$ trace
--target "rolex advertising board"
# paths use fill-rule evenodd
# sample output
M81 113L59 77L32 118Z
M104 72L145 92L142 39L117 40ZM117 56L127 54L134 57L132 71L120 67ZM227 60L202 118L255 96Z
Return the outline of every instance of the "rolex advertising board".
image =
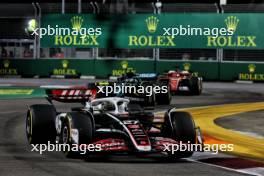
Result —
M10 75L15 76L13 75L18 75L18 73L17 68L13 67L13 66L10 61L11 60L6 59L4 61L3 59L0 67L0 76L6 75Z
M126 61L122 61L120 64L120 68L118 69L113 69L112 72L112 76L120 76L125 74L129 72L136 73L136 70L132 67L129 66L129 62L125 60Z
M102 48L208 48L251 49L264 49L264 34L262 30L264 27L264 14L258 13L249 13L245 14L241 13L216 14L212 13L200 14L196 13L180 14L141 14L113 15L101 16L90 14L49 14L42 17L41 27L36 30L35 34L39 35L41 39L41 47L68 47L89 48L93 47Z
M248 72L243 73L239 73L239 79L242 80L258 81L264 81L264 76L263 71L262 73L260 69L260 72L257 68L256 64L248 64L247 69L248 67Z
M102 30L101 26L100 21L96 19L96 16L90 15L63 15L54 14L50 15L45 15L42 19L42 25L36 33L41 39L41 46L44 47L84 47L88 48L93 47L98 47L102 46Z
M77 71L78 70L69 68L70 61L68 60L62 60L61 63L61 67L59 68L54 68L52 74L55 75L64 75L73 76L77 76L78 74L77 75Z
M0 77L5 76L15 76L20 75L23 77L32 77L36 75L43 77L48 77L52 75L58 75L56 76L64 75L70 77L78 77L82 75L94 75L99 78L106 78L111 75L114 76L120 76L126 72L143 73L152 73L156 72L161 74L169 70L173 70L177 65L181 71L182 70L188 71L196 76L200 76L207 80L217 80L226 81L239 80L264 81L264 64L260 63L244 63L222 62L186 61L172 60L170 61L160 60L156 63L152 60L124 60L126 59L119 60L99 59L94 61L85 59L35 59L29 59L25 60L21 59L3 59L0 63Z

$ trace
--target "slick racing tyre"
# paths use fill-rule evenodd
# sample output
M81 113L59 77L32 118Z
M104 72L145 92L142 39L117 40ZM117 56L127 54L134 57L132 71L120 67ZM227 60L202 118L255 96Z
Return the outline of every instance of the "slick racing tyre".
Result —
M65 151L63 151L64 155L69 158L73 158L78 157L80 156L81 152L77 150L75 150L78 145L78 148L81 144L86 145L90 144L92 141L93 136L94 132L94 128L92 118L89 114L87 114L80 112L68 112L66 116L62 123L60 135L60 142L61 144L65 144L68 146ZM86 154L87 151L81 153ZM74 146L76 148L72 150Z
M196 134L195 125L193 120L190 114L186 112L171 112L171 116L170 120L168 114L165 115L165 119L163 129L163 134L167 137L171 138L177 141L178 142L189 144L195 144L196 142ZM189 150L182 151L178 150L173 153L170 150L168 153L170 159L175 159L184 158L192 156L193 152L194 151L187 151Z
M55 119L57 114L55 109L54 106L46 104L37 104L39 105L34 105L30 106L28 112L27 110L26 125L26 135L29 143L32 144L47 144L49 140L50 142L51 143L55 143L56 137Z
M192 77L190 81L191 85L190 83L190 88L191 94L196 95L200 95L202 92L202 83L201 79L200 79L197 77Z
M159 84L160 88L162 88L162 86L166 86L167 88L167 93L157 93L156 96L156 100L157 104L162 105L169 105L171 101L172 97L171 94L170 87L167 81L164 81Z

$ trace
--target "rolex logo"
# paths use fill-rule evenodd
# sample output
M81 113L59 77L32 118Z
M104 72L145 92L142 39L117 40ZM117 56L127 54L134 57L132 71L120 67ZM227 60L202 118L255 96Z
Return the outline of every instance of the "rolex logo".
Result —
M3 63L4 67L7 68L9 67L10 63L10 61L8 60L4 60Z
M79 31L81 28L83 21L82 17L78 16L75 16L71 18L72 28L77 29Z
M122 69L127 69L128 67L128 62L126 61L122 61L121 64Z
M69 61L65 60L63 60L62 63L62 67L65 69L68 67Z
M189 71L191 66L191 64L189 63L185 63L184 62L183 67L185 71Z
M235 32L238 24L239 23L239 19L236 18L238 17L232 16L228 16L225 20L226 25L228 30L231 31Z
M152 33L154 33L156 31L158 24L159 21L157 17L153 16L148 17L146 20L145 19L147 27L149 32Z
M248 69L250 73L254 73L256 69L256 66L253 64L249 64L248 67Z

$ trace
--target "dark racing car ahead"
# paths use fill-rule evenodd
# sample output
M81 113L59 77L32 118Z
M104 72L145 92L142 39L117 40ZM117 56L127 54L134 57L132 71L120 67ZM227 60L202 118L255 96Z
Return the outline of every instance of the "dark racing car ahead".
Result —
M156 76L156 74L141 74L127 73L123 75L119 77L118 77L116 81L107 81L93 83L89 83L88 86L90 88L97 88L97 92L100 86L105 87L104 92L110 85L113 89L118 86L125 88L122 90L134 90L130 87L132 87L136 89L133 91L127 91L123 92L121 91L113 93L106 95L105 92L103 93L101 92L96 96L101 98L104 97L113 96L127 98L131 101L130 102L139 104L142 106L146 107L150 106L153 107L157 104L162 105L169 105L171 101L171 93L169 84L169 80L163 80L157 81Z
M96 91L92 90L82 89L66 90L47 90L48 99L51 104L39 104L31 105L27 111L26 126L26 132L27 138L30 144L42 144L53 143L66 144L70 146L76 145L80 147L93 144L100 147L100 150L94 151L89 151L84 155L87 157L91 154L110 153L139 153L143 154L160 153L166 153L170 158L175 159L186 157L190 157L194 151L182 151L172 152L165 146L183 143L194 144L198 143L202 144L199 128L196 127L190 114L186 112L178 112L174 108L166 111L164 117L156 116L151 112L146 112L139 106L134 104L130 104L128 99L118 97L114 97L94 99ZM67 102L82 102L84 106L72 108L71 112L58 112L52 103L52 100ZM62 152L68 157L74 157L80 155L80 151L72 151L71 148Z

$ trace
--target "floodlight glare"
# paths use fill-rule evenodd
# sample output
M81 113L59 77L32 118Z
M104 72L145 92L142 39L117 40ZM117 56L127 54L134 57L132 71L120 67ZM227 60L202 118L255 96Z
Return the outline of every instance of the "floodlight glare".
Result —
M38 26L37 20L33 19L32 19L28 21L27 26L25 30L27 33L32 33Z

